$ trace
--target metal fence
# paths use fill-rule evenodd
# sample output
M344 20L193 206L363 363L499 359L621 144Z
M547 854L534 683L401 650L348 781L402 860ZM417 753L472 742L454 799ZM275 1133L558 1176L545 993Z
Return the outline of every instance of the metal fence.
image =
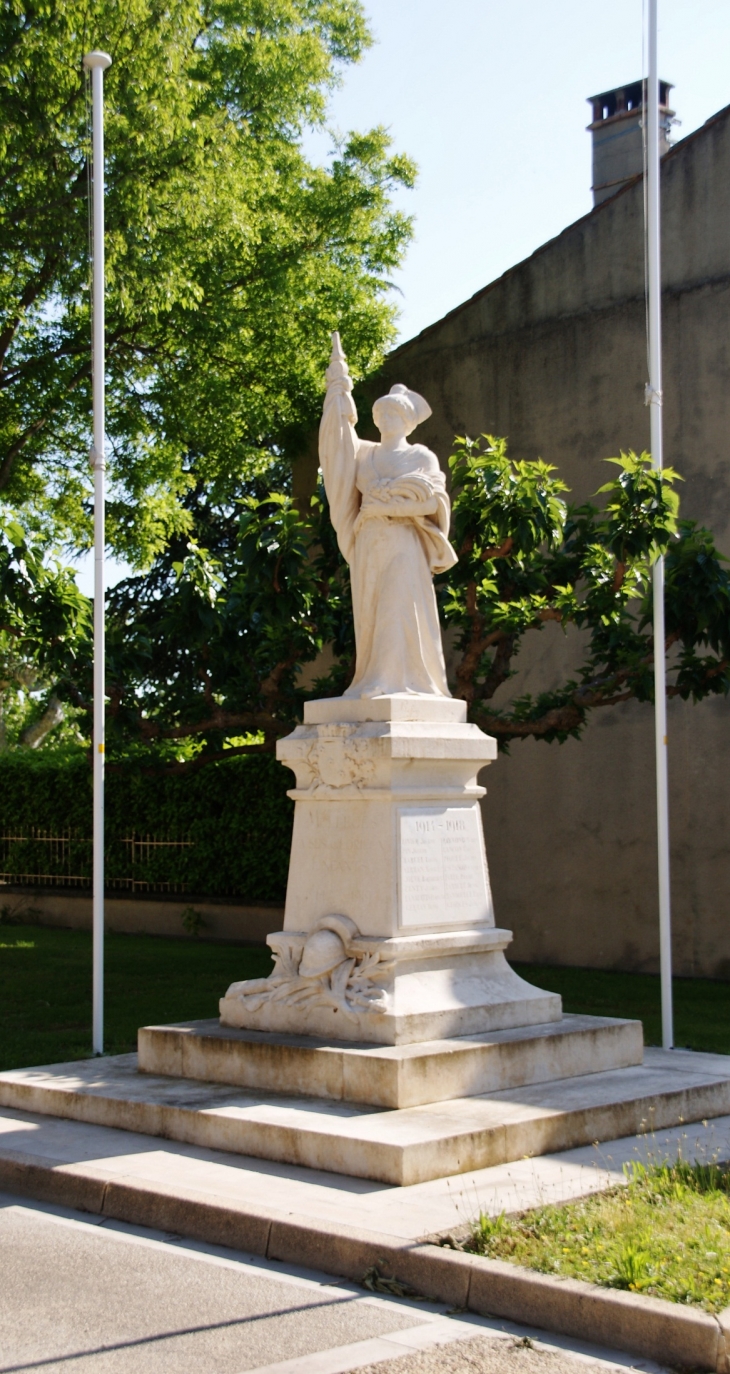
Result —
M90 888L92 881L92 838L70 829L57 834L37 827L28 827L25 835L0 829L0 883L28 886L54 886ZM190 838L172 840L148 833L113 837L108 842L106 881L108 887L137 892L188 892L189 884L162 876L174 862L175 855L191 849L194 843Z

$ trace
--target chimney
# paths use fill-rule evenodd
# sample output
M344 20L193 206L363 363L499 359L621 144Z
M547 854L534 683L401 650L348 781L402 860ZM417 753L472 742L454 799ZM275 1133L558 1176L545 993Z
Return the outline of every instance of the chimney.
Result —
M593 109L593 122L587 127L592 134L594 206L615 194L628 180L643 172L643 124L645 83L641 81L587 98ZM674 113L668 106L669 93L673 84L660 80L660 157L670 148L669 135Z

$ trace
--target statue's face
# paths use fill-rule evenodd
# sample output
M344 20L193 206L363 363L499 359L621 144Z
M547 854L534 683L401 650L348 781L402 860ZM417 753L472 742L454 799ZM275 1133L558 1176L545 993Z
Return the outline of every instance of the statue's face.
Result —
M394 397L386 396L376 401L372 411L374 423L380 432L382 438L387 440L403 438L411 431L413 425L410 417L406 415L404 408Z

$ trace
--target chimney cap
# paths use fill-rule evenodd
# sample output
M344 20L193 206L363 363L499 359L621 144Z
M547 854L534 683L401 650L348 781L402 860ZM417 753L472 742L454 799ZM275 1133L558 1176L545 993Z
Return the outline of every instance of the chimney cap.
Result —
M588 102L593 105L593 122L597 124L614 117L632 114L638 109L643 108L644 100L645 80L639 80L587 98ZM669 91L674 88L673 83L659 80L659 104L661 109L668 111Z

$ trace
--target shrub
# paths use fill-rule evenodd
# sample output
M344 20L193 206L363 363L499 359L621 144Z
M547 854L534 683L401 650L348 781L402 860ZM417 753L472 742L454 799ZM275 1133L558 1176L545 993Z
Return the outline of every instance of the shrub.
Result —
M251 901L281 901L285 895L293 809L285 791L292 784L291 774L268 755L236 757L189 774L147 770L134 761L108 771L105 797L106 877L108 888L130 888L134 882L153 890L172 890ZM9 882L31 874L46 882L71 876L91 882L92 778L85 754L75 751L63 756L12 752L0 757L0 868Z

